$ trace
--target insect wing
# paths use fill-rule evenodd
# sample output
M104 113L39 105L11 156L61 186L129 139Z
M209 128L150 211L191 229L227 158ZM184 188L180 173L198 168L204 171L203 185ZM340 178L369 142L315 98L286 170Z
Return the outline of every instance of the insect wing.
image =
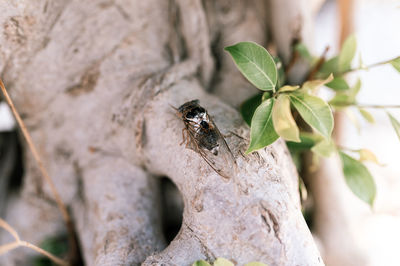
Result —
M192 146L196 152L198 152L211 168L220 175L225 178L229 178L235 174L237 167L234 157L225 140L213 121L208 117L209 120L212 125L212 129L216 134L216 139L218 146L218 152L215 154L210 150L204 147L201 137L199 137L193 125L189 124L187 128Z
M226 142L223 136L211 118L209 118L210 121L213 125L218 135L218 139L219 149L218 155L216 155L212 154L214 158L214 165L219 166L216 168L221 170L217 171L221 176L229 178L230 177L236 174L237 170L237 164L232 152Z

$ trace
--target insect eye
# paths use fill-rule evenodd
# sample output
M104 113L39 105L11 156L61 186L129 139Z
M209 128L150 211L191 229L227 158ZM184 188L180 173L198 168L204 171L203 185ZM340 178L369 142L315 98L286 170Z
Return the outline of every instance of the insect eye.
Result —
M200 107L198 107L194 109L199 113L205 113L206 112L204 108Z
M189 118L190 119L195 117L197 113L193 112L195 111L191 111L186 114L186 118Z
M186 118L190 118L189 119L196 117L194 116L199 116L199 114L205 113L205 109L201 107L196 107L194 108L186 114Z
M205 129L209 129L209 124L205 121L201 121L200 125Z

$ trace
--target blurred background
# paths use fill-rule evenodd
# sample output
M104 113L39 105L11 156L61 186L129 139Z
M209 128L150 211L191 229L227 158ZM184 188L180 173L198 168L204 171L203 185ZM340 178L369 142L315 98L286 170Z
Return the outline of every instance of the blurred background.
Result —
M329 186L321 189L330 196L327 203L322 203L325 212L314 229L327 265L400 265L400 255L397 250L400 245L400 142L390 122L384 109L368 109L375 118L375 123L371 124L365 121L357 111L349 109L345 114L335 117L339 120L334 123L340 123L337 134L338 141L341 145L355 149L367 148L376 155L380 164L366 163L374 178L377 186L377 197L372 210L356 200L346 188L345 182L335 182L342 180L336 176L341 174L334 167L338 164L332 158L327 162L323 162L321 171L327 176L319 186ZM321 4L315 19L314 53L318 55L322 54L326 46L330 46L329 55L337 54L339 50L341 26L340 11L340 5L352 7L349 12L349 19L344 31L355 33L357 40L357 49L356 62L361 56L363 64L368 65L392 59L400 55L400 36L396 26L400 24L400 2L391 0L355 0L353 1L327 1ZM400 75L391 65L387 64L364 71L359 71L348 78L350 83L355 81L355 76L361 78L362 86L357 99L360 104L387 105L400 105ZM399 120L400 110L396 108L388 108L387 110Z

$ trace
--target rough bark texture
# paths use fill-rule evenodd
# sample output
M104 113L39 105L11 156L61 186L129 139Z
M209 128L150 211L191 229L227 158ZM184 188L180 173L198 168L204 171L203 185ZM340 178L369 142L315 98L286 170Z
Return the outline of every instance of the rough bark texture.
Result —
M253 92L222 51L223 46L239 41L250 40L266 43L268 14L275 14L281 6L276 0L269 5L263 1L238 1L234 6L230 1L162 0L132 1L37 1L2 2L0 20L3 30L0 36L0 69L15 102L30 130L51 175L65 203L69 206L76 225L84 259L87 265L173 265L188 265L199 259L229 258L241 265L246 262L257 260L273 265L318 265L323 264L300 210L296 172L284 143L280 141L253 155L244 155L249 131L234 107ZM53 203L51 194L27 151L26 172L22 189L18 194L9 196L5 218L17 229L23 239L36 243L63 230L61 216ZM180 144L183 124L170 107L197 98L210 113L232 149L240 170L228 180L216 174L197 153ZM167 247L161 231L158 176L167 176L178 186L185 204L182 228L172 243ZM291 11L285 18L275 19L275 37L286 58L296 29L304 23L304 2L285 0ZM0 258L0 265L19 265L27 259L18 249ZM1 234L0 241L6 243L10 236ZM245 139L229 134L230 130Z

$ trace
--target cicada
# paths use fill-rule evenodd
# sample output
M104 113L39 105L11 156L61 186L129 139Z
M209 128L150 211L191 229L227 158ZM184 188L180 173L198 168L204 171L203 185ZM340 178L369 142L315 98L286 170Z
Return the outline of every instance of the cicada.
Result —
M212 169L224 178L229 178L234 174L233 172L236 168L236 161L224 138L211 118L206 110L199 105L199 100L192 100L181 105L177 110L178 113L183 121L185 126L182 131L183 142L186 142L186 147L189 147L198 153L207 163Z

